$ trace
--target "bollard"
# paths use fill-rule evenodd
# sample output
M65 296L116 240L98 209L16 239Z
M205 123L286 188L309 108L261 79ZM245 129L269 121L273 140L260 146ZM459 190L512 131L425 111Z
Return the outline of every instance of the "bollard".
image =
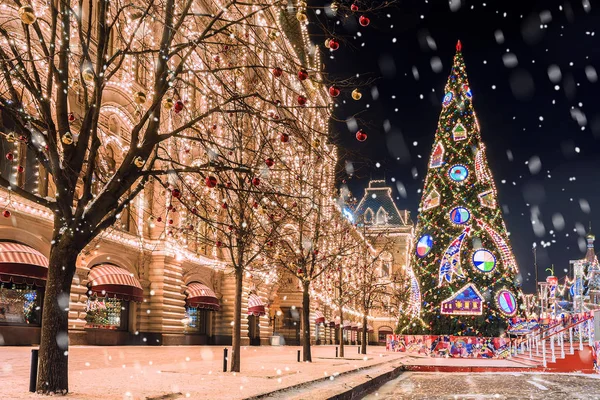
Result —
M38 359L39 349L32 349L31 354L30 380L29 385L29 391L32 392L36 392L36 385L38 370Z
M359 355L360 353L360 346L357 347L358 353Z
M301 354L301 350L298 350L297 353L297 362L300 362Z
M223 353L224 351L223 362L223 372L227 372L227 368L228 354L228 349L226 348L224 348Z
M338 348L336 345L336 356L335 356L337 359L338 355Z

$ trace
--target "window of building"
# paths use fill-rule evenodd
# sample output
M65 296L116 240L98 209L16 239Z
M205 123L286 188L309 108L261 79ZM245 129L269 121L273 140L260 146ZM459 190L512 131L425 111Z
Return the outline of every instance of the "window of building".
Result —
M26 325L39 326L41 323L41 309L43 302L43 288L34 288L30 286L7 283L0 283L0 325L6 324L15 325Z
M89 297L86 306L86 328L121 330L127 330L128 324L129 303L130 302L114 298L94 297Z
M389 277L392 271L392 261L393 261L391 253L387 252L384 252L381 256L381 276L384 277Z
M364 216L364 220L366 224L369 224L373 223L373 219L374 215L373 211L369 208L365 211Z
M376 220L376 224L380 225L384 225L387 224L387 214L383 207L380 207L377 213Z
M185 315L186 319L185 330L186 333L193 333L205 335L209 331L207 330L209 312L208 310L194 307L186 307L186 311Z

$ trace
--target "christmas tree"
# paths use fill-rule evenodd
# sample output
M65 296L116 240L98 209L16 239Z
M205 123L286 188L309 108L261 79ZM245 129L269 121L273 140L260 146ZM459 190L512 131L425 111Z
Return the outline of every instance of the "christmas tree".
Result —
M472 93L467 79L466 70L459 40L451 73L446 84L441 113L425 180L415 236L416 243L411 261L411 268L419 283L413 286L413 302L419 302L422 307L413 307L414 313L401 317L400 326L401 332L440 334L497 336L507 327L507 319L521 314L522 294L517 278L518 268L509 242L507 230L496 197L497 192L485 155L485 146L481 140L479 124L472 103Z

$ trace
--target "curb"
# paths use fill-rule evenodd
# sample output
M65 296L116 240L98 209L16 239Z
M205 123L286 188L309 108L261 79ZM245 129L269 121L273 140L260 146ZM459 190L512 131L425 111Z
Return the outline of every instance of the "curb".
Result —
M328 376L304 382L294 385L272 391L243 399L244 400L254 400L263 399L273 395L282 393L291 390L296 389L313 384L330 380L332 376ZM369 386L365 390L373 388L370 385L372 381L379 381L379 377L386 376L399 370L403 370L405 366L400 366L391 371L378 376L354 388L330 398L331 399L350 399L353 397L338 397L354 391L354 390L364 386ZM399 360L395 359L393 360L388 360L379 364L369 366L359 367L355 369L337 374L335 378L376 367L378 367ZM392 378L387 378L383 382L379 382L378 386L384 383L389 379L394 379ZM397 373L395 377L401 374ZM365 393L363 389L361 393Z
M330 397L326 400L348 400L362 398L367 394L375 390L384 384L398 377L406 370L406 366L402 365L395 368L391 371L384 373L373 378L346 391L332 397Z

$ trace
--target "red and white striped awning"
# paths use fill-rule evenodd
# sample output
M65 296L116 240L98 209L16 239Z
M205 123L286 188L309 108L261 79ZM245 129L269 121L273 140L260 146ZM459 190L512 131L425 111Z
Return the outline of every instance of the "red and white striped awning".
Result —
M0 282L26 284L40 286L44 286L48 272L48 259L40 252L26 245L12 242L0 242Z
M186 301L186 306L191 307L211 310L213 311L217 311L221 308L218 300L214 291L207 286L201 283L197 282L191 282L187 287L186 292L187 296Z
M93 267L90 271L88 277L88 286L90 295L95 295L99 297L110 297L141 302L143 301L143 290L139 281L132 273L122 268L109 264L101 264Z
M247 314L249 315L262 316L266 314L265 305L260 297L255 294L250 294L248 297L248 307Z
M320 311L316 310L318 311L315 311L315 324L321 324L325 323L325 318L324 314Z

